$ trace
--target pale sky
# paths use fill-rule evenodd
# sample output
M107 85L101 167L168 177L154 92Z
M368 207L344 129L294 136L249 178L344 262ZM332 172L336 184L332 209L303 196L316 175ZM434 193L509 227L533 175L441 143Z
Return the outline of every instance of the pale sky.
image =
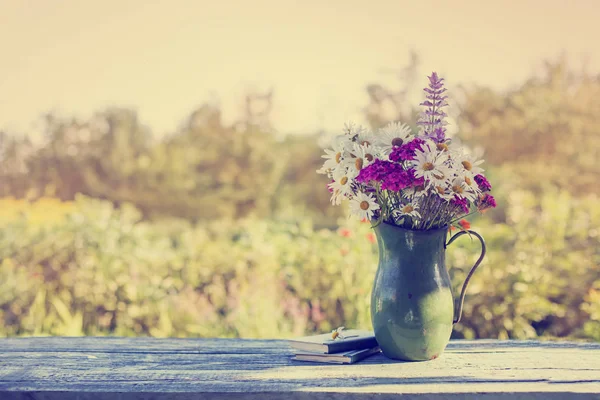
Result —
M426 81L425 75L434 70L443 75L450 85L476 83L502 89L515 86L540 69L544 59L556 59L563 50L576 67L586 58L590 72L600 71L600 1L588 0L435 1L269 0L238 1L172 0L0 0L0 128L27 131L42 113L53 110L65 115L86 115L112 105L128 106L137 109L141 118L158 134L173 130L195 107L207 100L219 98L229 119L239 110L243 94L248 87L266 88L273 85L275 92L274 124L281 133L339 129L348 119L360 120L360 108L366 104L365 84L391 78L381 70L402 67L407 60L410 49L415 49L421 57L421 87Z

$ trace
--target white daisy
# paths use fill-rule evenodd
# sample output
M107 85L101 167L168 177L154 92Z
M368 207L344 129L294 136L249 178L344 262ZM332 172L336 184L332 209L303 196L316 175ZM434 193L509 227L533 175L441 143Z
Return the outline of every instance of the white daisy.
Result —
M346 149L351 147L351 142L341 134L332 139L332 149L325 149L325 155L321 156L326 160L322 167L316 173L332 175L330 174L339 167L347 156Z
M453 139L445 143L448 148L448 152L452 155L456 155L462 151L463 146L461 146L460 141L456 138Z
M395 146L399 146L411 140L412 136L409 125L393 122L378 130L377 135L374 135L374 144L378 147L381 152L381 154L387 157L392 151Z
M372 132L367 130L363 130L363 131L359 133L356 139L356 143L361 144L359 145L373 146L375 139L375 137Z
M331 196L330 201L332 205L340 205L341 203L346 197L343 192L339 187L339 183L335 182L333 182L328 185L332 192Z
M321 157L326 159L326 160L322 167L315 172L322 174L329 174L341 163L342 159L342 152L334 150L328 149L324 149L325 153L326 154Z
M358 125L350 121L345 123L343 128L344 136L348 137L351 141L355 142L359 138L363 138L368 135L367 129L360 125Z
M453 157L456 153L457 149L456 145L453 144L453 142L444 142L440 143L436 143L436 148L440 154L439 156L448 164L451 165L453 164Z
M327 185L330 189L332 194L330 200L333 205L340 205L342 201L347 198L347 187L340 182L334 181Z
M468 174L464 175L460 176L464 181L467 188L471 191L477 196L481 193L481 190L473 177Z
M478 166L484 162L484 160L477 159L477 157L471 154L461 151L453 156L453 160L457 166L463 174L472 178L476 175L480 174L485 171Z
M449 167L444 164L437 167L433 173L429 176L428 183L430 185L437 186L441 186L445 187L453 180L455 176L455 172ZM439 156L443 158L443 155Z
M334 137L333 142L333 146L337 146L337 147L347 151L347 150L352 148L353 144L353 142L350 137L349 137L345 135L338 135Z
M470 189L465 181L464 177L459 176L455 178L452 182L450 188L449 186L450 191L453 195L453 197L456 196L460 198L464 198L470 201L474 201L477 197L476 193Z
M415 152L415 159L411 162L415 170L415 177L419 178L424 177L428 181L434 181L445 180L450 173L447 166L444 163L444 158L439 156L440 155L434 143L428 140L422 147L422 150L417 149Z
M418 211L418 205L414 204L409 203L409 204L404 205L399 209L393 211L393 216L398 220L399 220L405 217L417 218L421 218L421 216L419 212Z
M375 198L371 194L367 194L360 192L350 201L350 209L351 213L359 217L359 219L363 219L372 220L375 211L380 209L380 206L376 202Z
M446 201L450 201L454 198L454 194L450 188L449 185L432 185L429 187L431 187L436 195Z
M354 169L357 174L364 168L373 163L375 159L375 152L373 147L368 145L359 145L358 143L354 143L352 150L350 150L350 157L344 158L344 165L350 169Z
M347 168L338 168L334 173L333 177L334 181L327 185L332 191L331 201L333 205L337 205L341 204L341 201L352 196L353 194L352 183L357 174L354 174L354 172Z
M354 182L354 179L358 176L359 172L353 167L344 166L337 169L332 175L333 179L340 182L344 180L350 185Z

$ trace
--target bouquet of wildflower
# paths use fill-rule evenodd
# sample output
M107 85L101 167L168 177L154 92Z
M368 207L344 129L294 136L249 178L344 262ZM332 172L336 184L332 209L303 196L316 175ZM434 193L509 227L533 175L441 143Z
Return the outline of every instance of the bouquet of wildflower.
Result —
M415 135L407 125L393 122L374 133L353 124L346 124L342 134L334 138L331 149L325 149L325 164L317 172L327 175L332 181L328 186L331 193L331 202L335 205L341 204L342 200L349 200L351 213L362 219L376 220L378 224L384 222L415 230L428 230L450 226L465 216L497 206L494 198L489 194L491 187L480 166L482 162L464 148L458 146L446 137L446 113L442 110L447 104L443 80L434 72L429 78L429 86L424 89L426 99L420 105L425 107L418 120L419 132Z

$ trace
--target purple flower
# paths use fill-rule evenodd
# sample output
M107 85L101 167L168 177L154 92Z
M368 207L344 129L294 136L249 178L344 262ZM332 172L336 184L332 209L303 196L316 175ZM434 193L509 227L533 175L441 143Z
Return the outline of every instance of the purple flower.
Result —
M487 192L491 191L492 188L490 183L489 182L483 175L479 174L474 177L475 181L482 192Z
M435 71L429 77L429 87L424 89L427 100L419 104L428 108L421 114L416 124L421 125L423 134L437 143L445 142L445 135L446 131L445 126L447 123L444 119L447 115L441 108L448 105L446 101L447 97L442 95L446 90L443 86L444 78L439 78Z
M456 196L451 200L451 204L452 204L461 210L465 214L469 213L469 207L467 199Z
M424 181L423 178L416 178L414 169L405 170L402 165L393 162L381 160L375 160L374 163L362 169L356 179L359 182L363 183L378 182L382 190L399 191L405 188L424 185Z
M387 190L397 192L408 187L418 186L419 184L423 185L424 181L422 178L416 178L414 174L414 169L405 170L401 169L386 176L382 182L381 188Z
M358 182L367 183L373 181L380 182L388 173L392 172L397 164L387 161L376 159L372 164L366 167L362 168L359 174L356 179Z
M496 208L497 204L494 197L486 193L479 199L478 210L483 211L492 208Z
M421 145L426 142L422 139L418 138L414 138L413 140L400 146L395 146L392 152L389 156L390 160L398 162L413 160L415 157L415 150L422 150Z

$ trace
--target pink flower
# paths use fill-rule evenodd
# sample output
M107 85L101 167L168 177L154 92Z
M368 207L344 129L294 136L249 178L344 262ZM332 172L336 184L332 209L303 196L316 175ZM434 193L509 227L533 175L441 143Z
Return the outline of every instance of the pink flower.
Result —
M483 212L484 211L488 209L494 208L498 205L497 204L494 197L486 193L486 194L480 197L478 205L478 210Z
M376 237L374 233L371 232L366 235L367 240L371 243L375 243L376 241Z
M479 174L474 177L475 181L482 192L486 192L491 191L492 188L490 183L489 182L483 175Z
M352 236L352 231L350 229L346 228L341 228L339 232L339 234L343 237L344 237L348 238Z

